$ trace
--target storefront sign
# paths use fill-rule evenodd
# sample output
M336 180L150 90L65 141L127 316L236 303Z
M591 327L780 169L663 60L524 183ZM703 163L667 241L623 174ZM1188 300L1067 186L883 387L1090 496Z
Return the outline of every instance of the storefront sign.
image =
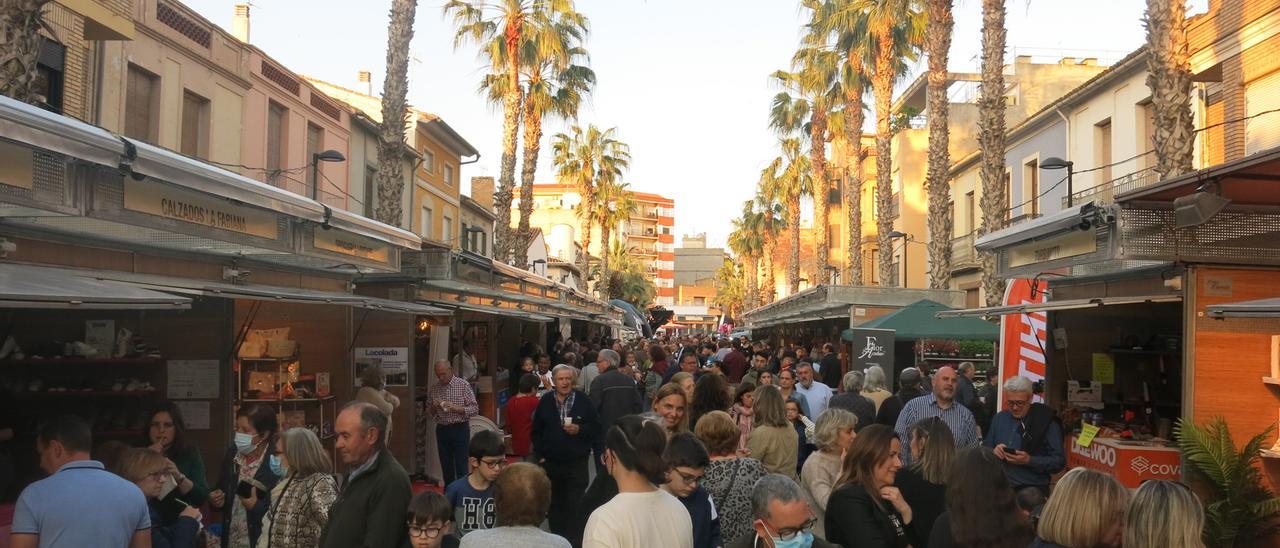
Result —
M850 370L862 371L871 366L880 366L889 376L894 374L894 361L895 331L890 329L852 328L852 341L853 347L850 357Z
M1097 248L1096 236L1091 230L1082 232L1073 232L1067 235L1046 240L1033 242L1009 248L1010 268L1051 261L1095 252Z
M27 189L33 188L34 180L34 155L32 149L8 143L0 142L0 184Z
M165 218L273 240L278 237L277 217L271 213L246 206L235 205L224 199L174 187L150 180L139 181L129 177L124 177L124 207L129 210L159 216Z
M409 349L405 347L383 347L369 348L354 348L354 378L356 387L362 386L361 377L365 370L371 367L380 367L384 376L386 386L408 386Z
M389 246L367 238L334 230L317 229L314 233L314 248L321 249L367 260L385 263L389 261Z
M1135 488L1139 487L1143 481L1154 479L1175 480L1181 479L1180 453L1176 449L1156 446L1149 446L1140 442L1129 442L1113 439L1095 439L1087 447L1080 444L1076 435L1072 435L1067 448L1067 468L1082 467L1100 471L1116 478L1126 487Z
M1034 382L1044 380L1046 374L1045 355L1047 316L1044 312L1001 315L1001 339L998 365L999 369L1000 408L1004 409L1003 386L1005 381L1015 376L1023 376ZM1043 280L1035 281L1033 289L1033 280L1019 278L1009 280L1006 286L1004 305L1010 306L1032 304L1041 304L1047 301L1047 282ZM1036 396L1034 401L1043 401L1042 396Z
M167 399L215 399L219 397L220 361L215 359L209 360L168 360L167 365Z

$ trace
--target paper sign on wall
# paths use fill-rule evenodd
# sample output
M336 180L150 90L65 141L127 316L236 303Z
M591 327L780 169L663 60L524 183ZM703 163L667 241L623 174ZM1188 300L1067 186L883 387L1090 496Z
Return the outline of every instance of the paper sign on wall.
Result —
M1113 357L1109 354L1103 353L1092 353L1092 381L1104 384L1115 384L1115 365Z
M380 347L372 348L354 348L354 374L355 386L362 387L361 376L368 367L380 367L384 375L386 386L408 386L409 349L405 347Z
M210 360L168 360L167 365L167 397L171 399L215 399L219 397L220 363L218 359Z

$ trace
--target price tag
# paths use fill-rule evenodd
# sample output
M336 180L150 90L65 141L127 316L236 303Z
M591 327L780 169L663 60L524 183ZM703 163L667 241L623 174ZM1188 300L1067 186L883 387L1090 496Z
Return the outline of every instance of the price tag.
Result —
M1100 429L1097 425L1087 424L1083 424L1081 433L1077 438L1076 443L1081 446L1085 447L1089 447L1098 433Z

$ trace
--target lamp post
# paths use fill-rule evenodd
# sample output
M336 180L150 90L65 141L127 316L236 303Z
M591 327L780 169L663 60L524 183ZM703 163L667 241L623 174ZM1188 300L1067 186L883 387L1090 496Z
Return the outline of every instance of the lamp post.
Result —
M1067 169L1067 188L1066 193L1067 207L1073 207L1073 162L1056 157L1049 157L1040 163L1040 169L1049 170L1054 170ZM1035 199L1035 196L1030 199Z
M318 199L319 175L319 162L342 162L346 160L345 156L341 153L335 150L330 149L322 152L312 154L312 180L311 197L313 200Z
M907 259L908 255L907 242L913 241L912 236L906 233L900 231L894 230L887 235L890 240L901 238L903 239L902 268L902 287L907 288L909 279L907 276Z

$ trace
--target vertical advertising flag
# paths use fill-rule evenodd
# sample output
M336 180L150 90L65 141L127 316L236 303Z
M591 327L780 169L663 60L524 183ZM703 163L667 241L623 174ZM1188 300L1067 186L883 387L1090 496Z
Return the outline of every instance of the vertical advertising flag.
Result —
M1026 377L1033 382L1044 381L1046 374L1046 359L1047 313L1042 311L1002 315L1000 320L999 381L999 408L1004 409L1003 386L1006 380L1019 375ZM1008 281L1003 304L1009 306L1045 303L1048 299L1046 281L1017 278ZM1043 401L1042 396L1037 395L1034 401Z

